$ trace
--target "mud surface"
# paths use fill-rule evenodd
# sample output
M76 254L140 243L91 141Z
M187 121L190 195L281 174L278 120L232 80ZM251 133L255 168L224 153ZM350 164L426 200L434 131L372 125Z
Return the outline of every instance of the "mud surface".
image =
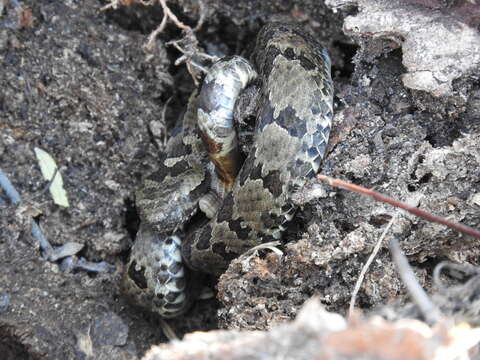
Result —
M118 283L138 226L133 194L143 175L153 170L168 131L173 128L194 85L186 66L173 64L182 55L166 42L182 38L182 33L171 21L149 51L142 46L162 19L161 7L132 6L100 11L105 2L90 0L61 2L25 1L22 10L14 2L0 3L0 166L25 200L17 207L0 202L0 352L13 359L136 358L152 345L167 340L159 328L158 319L129 305L121 294ZM321 173L380 191L402 201L408 201L434 213L479 228L480 218L480 98L479 59L464 49L479 46L478 23L460 0L452 9L431 1L330 1L320 7L317 1L209 1L172 1L168 3L183 22L194 27L201 17L205 21L196 36L203 51L217 55L247 53L261 23L274 14L296 19L323 41L332 54L336 113L331 151ZM313 185L297 194L301 209L285 234L282 258L268 251L235 260L218 284L218 300L199 301L188 315L170 322L178 336L198 329L225 328L267 329L275 322L293 318L304 301L316 294L328 310L345 314L357 276L389 220L398 212L393 207L326 185ZM431 290L432 267L445 259L478 265L480 250L472 240L446 228L408 215L398 214L389 234L398 238L422 285ZM406 297L385 245L368 271L356 303L366 311L389 301L406 302ZM116 267L111 273L61 272L57 264L45 261L29 229L34 218L53 246L73 241L85 245L79 255L91 261L107 261ZM64 209L52 203L32 148L39 147L51 154L59 166L71 205ZM431 45L439 38L455 43L456 51L450 54ZM386 14L404 14L391 23L382 22ZM418 35L418 24L430 24L426 34ZM405 39L405 29L411 29L411 36ZM423 57L415 56L423 48Z

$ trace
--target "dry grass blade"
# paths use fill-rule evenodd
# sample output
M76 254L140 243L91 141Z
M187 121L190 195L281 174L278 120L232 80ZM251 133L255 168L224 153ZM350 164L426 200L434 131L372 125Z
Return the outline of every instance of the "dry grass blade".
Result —
M391 227L397 217L397 214L395 214L390 221L378 240L370 256L367 261L363 267L355 285L354 291L352 293L351 299L349 307L349 317L352 317L356 300L357 295L363 282L365 275L381 247L382 243Z

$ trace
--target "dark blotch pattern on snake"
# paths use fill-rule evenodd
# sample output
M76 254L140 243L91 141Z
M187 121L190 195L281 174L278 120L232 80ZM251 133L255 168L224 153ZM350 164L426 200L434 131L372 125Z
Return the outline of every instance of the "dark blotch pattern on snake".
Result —
M187 310L198 291L196 276L200 272L218 275L225 271L230 261L252 247L279 238L296 211L291 196L317 173L326 150L333 114L333 87L330 72L331 62L326 50L300 28L293 24L271 23L264 26L258 36L253 57L256 70L243 58L236 56L223 59L214 64L206 77L199 96L192 94L183 122L181 132L170 139L158 170L144 179L143 185L137 192L136 204L142 221L124 277L124 288L135 302L165 317L174 317ZM233 121L233 107L240 91L257 77L260 93L253 145L243 164ZM211 218L207 223L183 227L199 209Z

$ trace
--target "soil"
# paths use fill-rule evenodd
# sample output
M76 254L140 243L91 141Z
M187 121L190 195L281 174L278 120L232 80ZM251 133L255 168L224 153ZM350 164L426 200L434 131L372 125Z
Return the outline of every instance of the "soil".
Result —
M182 39L182 31L171 21L150 48L146 48L149 34L162 22L163 13L160 4L148 7L136 4L100 11L108 2L92 0L28 1L0 1L0 167L24 199L17 207L0 201L0 352L8 359L139 359L151 345L166 341L157 317L128 304L120 290L120 280L138 225L133 193L144 175L154 170L166 136L176 123L195 84L187 66L175 63L182 55L169 41ZM203 18L202 25L195 35L200 50L213 55L248 54L259 27L274 15L299 21L325 44L332 56L335 87L335 121L330 152L321 173L373 189L476 228L480 227L480 81L478 77L480 60L464 49L480 46L477 18L465 10L466 2L458 1L452 6L420 1L327 1L325 5L313 0L279 1L195 1L180 0L167 3L180 20L193 28ZM346 314L351 294L362 267L388 222L396 215L389 237L398 238L422 286L432 291L432 269L443 260L479 265L480 249L473 240L454 231L398 211L388 205L326 185L313 184L297 194L301 209L283 237L282 258L267 250L234 261L218 283L217 300L199 301L188 314L169 322L177 335L208 329L268 329L276 322L293 319L301 305L314 294L329 311ZM392 301L403 304L409 300L384 244L366 276L356 304L365 312ZM93 262L108 261L116 270L97 274L81 271L63 272L56 263L45 261L36 241L30 235L31 220L38 223L53 246L76 241L84 246L78 255ZM52 156L59 167L70 202L68 209L54 204L39 169L33 148L40 147ZM407 35L410 23L444 25L425 29L433 33L421 36ZM455 43L455 52L445 53L430 44L438 42L438 37ZM385 14L412 14L389 24L381 21ZM194 56L191 61L204 61Z

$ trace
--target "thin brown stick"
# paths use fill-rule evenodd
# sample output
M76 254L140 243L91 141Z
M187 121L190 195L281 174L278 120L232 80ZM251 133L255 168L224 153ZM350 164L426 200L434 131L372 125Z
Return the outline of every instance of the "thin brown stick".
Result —
M205 59L211 62L215 62L219 60L219 57L211 55L202 52L198 52L194 55L196 55L201 58ZM187 54L189 51L183 48L179 45L180 40L174 40L166 43L166 45L170 45L174 46L177 50L183 54ZM180 59L179 57L175 62L176 67L177 66L184 62L188 59L187 55L183 55ZM189 54L190 56L193 54Z
M198 0L199 10L199 19L197 23L197 24L193 30L195 32L199 31L203 25L204 22L206 18L207 10L206 12L206 7L203 1L204 0Z
M177 27L184 31L188 33L194 33L191 27L187 25L180 21L176 15L171 11L166 2L166 0L158 0L162 8L164 16L163 17L161 23L149 36L146 46L147 49L152 49L157 36L164 31L167 24L168 19L172 21ZM201 19L202 23L205 19ZM200 25L201 27L201 22Z
M352 317L355 305L357 295L363 282L366 273L381 247L383 241L395 220L396 220L398 214L395 214L391 219L383 232L379 238L372 252L367 261L363 267L355 285L355 287L352 293L351 299L349 307L349 317Z
M466 225L460 223L456 223L439 216L437 216L403 202L396 200L367 188L352 184L339 179L335 179L330 177L318 174L316 178L331 185L331 186L338 187L349 190L369 196L375 199L389 204L396 207L400 208L413 214L433 222L441 224L473 237L480 239L480 231Z
M170 9L167 5L165 0L158 0L160 4L165 15L179 28L186 31L192 31L192 29L187 25L180 21L177 17Z
M167 24L168 15L164 14L160 25L149 35L148 40L146 45L147 49L153 49L153 46L158 35L159 34L164 30Z

